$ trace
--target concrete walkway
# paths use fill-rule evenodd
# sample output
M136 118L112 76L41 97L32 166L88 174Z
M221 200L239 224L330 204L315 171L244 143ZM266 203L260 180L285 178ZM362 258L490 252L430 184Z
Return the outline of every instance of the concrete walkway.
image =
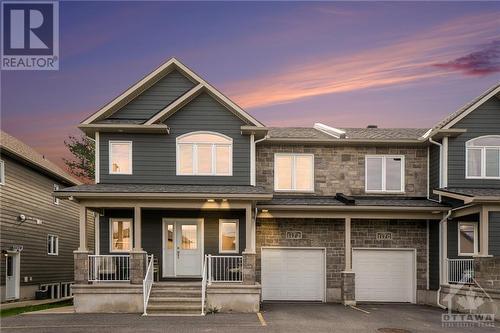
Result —
M72 306L66 306L64 307L60 307L47 309L43 310L28 312L23 313L22 315L34 315L53 314L74 314L75 312L74 307Z

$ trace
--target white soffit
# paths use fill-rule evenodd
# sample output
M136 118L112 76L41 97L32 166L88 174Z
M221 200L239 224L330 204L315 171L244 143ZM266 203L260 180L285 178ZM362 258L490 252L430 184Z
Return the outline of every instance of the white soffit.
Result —
M313 127L313 128L333 137L338 139L342 138L346 138L346 132L342 130L332 127L326 125L321 123L315 123Z

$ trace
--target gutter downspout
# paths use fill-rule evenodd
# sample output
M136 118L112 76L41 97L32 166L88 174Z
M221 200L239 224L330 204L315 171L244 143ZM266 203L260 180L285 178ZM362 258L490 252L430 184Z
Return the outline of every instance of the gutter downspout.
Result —
M252 133L251 138L251 185L254 186L256 185L256 144L261 142L269 138L270 137L267 133L262 139L257 140L253 140L254 136Z
M449 217L450 217L452 213L452 209L449 209L445 217L439 222L439 255L439 287L437 293L437 298L436 302L439 307L443 309L447 309L448 308L440 303L440 298L441 288L443 277L443 249L444 245L443 238L443 224L448 222L447 221Z
M442 186L442 182L443 174L442 169L443 151L443 145L433 140L432 137L429 137L429 142L439 147L439 185L440 189ZM436 200L430 198L430 191L429 191L427 196L429 200L436 201ZM439 194L439 198L438 202L441 202L441 197ZM428 181L429 183L429 178Z

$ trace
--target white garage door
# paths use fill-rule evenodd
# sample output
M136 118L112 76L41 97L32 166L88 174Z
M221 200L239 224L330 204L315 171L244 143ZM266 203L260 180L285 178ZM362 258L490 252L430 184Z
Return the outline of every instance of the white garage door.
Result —
M262 276L262 294L263 300L280 300L303 301L324 301L325 275L325 256L324 249L311 248L306 249L302 248L262 248L261 268Z
M352 257L353 261L352 263L355 274L355 295L356 301L400 302L415 302L415 255L413 250L386 250L364 249L354 249Z

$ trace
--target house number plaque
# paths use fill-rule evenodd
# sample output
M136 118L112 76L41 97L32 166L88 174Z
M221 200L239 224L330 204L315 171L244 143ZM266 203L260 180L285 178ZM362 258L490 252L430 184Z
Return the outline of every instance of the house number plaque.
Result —
M393 238L393 233L391 232L377 232L376 235L376 240L392 240Z
M286 231L286 239L291 239L293 240L302 239L302 232L300 231Z

